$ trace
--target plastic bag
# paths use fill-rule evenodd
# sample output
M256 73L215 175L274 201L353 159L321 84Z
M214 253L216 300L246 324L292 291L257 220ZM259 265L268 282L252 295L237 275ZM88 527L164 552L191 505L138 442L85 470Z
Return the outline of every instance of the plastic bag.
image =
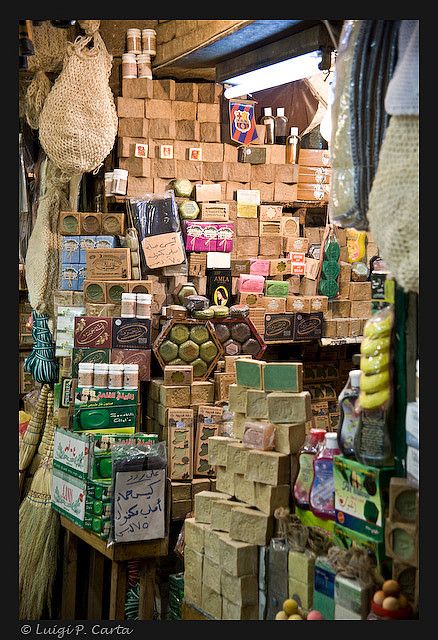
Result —
M133 445L116 445L112 447L112 503L110 544L117 542L136 542L163 538L165 534L166 522L166 485L167 467L166 444L162 442Z

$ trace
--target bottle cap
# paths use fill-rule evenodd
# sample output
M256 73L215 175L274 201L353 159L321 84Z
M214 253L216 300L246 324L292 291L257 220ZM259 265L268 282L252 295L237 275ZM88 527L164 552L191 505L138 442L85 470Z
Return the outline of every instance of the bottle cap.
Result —
M290 135L293 136L298 136L299 129L297 128L299 127L291 127L290 130Z
M321 429L313 428L310 430L311 438L312 436L312 441L317 442L321 442L324 440L326 433L326 429Z
M277 116L284 116L284 113L285 109L283 108L277 108Z
M360 379L362 372L361 370L351 370L349 374L350 378L351 386L354 387L359 388L360 380Z
M332 449L338 449L338 445L337 434L336 432L329 432L325 434L325 444L327 448Z
M267 107L265 108L264 109L264 115L267 116L272 116L272 109L271 107Z

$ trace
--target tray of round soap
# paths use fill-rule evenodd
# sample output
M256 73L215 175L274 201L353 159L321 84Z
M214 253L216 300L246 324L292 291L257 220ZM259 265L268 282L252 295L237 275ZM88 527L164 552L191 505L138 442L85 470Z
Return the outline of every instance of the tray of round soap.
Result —
M260 334L254 324L249 317L235 316L228 316L227 318L213 319L213 323L215 328L216 336L222 344L226 355L246 354L260 360L265 350L266 346Z

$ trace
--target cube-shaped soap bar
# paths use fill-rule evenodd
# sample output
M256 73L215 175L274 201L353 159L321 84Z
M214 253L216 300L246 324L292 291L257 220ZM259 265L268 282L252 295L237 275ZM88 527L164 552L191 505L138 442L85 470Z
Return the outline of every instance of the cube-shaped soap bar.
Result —
M259 389L263 389L263 367L267 364L263 361L239 359L235 362L236 370L236 378L237 384L248 388Z
M229 385L229 410L235 412L246 413L247 395L247 388L235 383Z
M213 436L208 438L208 460L210 465L214 466L218 465L226 467L227 463L227 451L228 445L232 442L238 442L237 439L228 437L220 436Z
M257 576L258 570L258 549L256 545L234 540L229 535L223 534L219 540L219 548L220 566L221 570L233 576L240 577L238 576L252 575Z
M266 393L262 390L254 389L247 389L246 416L252 419L268 419L268 409Z
M290 423L295 424L310 421L312 417L311 406L311 397L308 391L298 393L278 392L269 393L267 397L268 405L268 417L271 422L276 423Z
M234 539L256 545L263 545L268 544L273 534L273 517L265 514L255 509L239 507L231 511L231 518L230 537Z
M245 413L237 413L237 411L234 415L233 428L233 432L234 436L242 441L245 428L245 424L247 419Z
M293 550L289 551L288 560L288 574L289 578L306 584L313 584L314 577L315 555L312 551L306 549L302 552Z
M229 499L231 498L231 496L223 493L210 491L202 491L195 495L194 505L195 509L195 521L201 523L210 524L211 520L211 504L212 500Z
M227 451L227 469L237 474L245 474L246 470L247 460L250 450L245 447L242 443L233 443L228 446Z
M306 432L305 423L300 423L296 424L277 424L275 429L274 442L274 450L286 454L296 454L304 443Z
M222 570L220 583L221 585L221 592L226 599L241 606L245 605L258 604L258 588L257 577L254 575L238 576L232 575Z
M240 605L227 599L226 597L222 597L222 620L259 620L259 609L257 605Z
M232 471L228 471L225 466L216 466L216 489L220 492L234 496L234 474Z
M303 389L303 367L302 363L296 363L282 362L280 363L267 363L263 369L263 387L265 391L280 391L301 392Z
M195 518L188 518L184 521L185 523L185 545L199 552L200 553L204 553L204 540L205 530L207 526L206 524L199 523L195 521Z
M234 474L234 494L237 500L244 502L248 505L255 506L255 483L251 480L246 479L244 474Z
M283 484L288 484L290 477L290 463L289 456L284 454L273 451L267 451L251 450L247 459L247 467L245 475L245 479L275 486Z
M231 510L239 506L244 507L247 505L243 502L230 500L216 500L212 502L211 509L211 528L216 531L225 532L229 532L231 523Z
M217 593L221 593L221 576L218 562L216 562L209 556L205 553L203 563L203 584L205 585Z
M289 504L290 490L290 485L286 484L275 486L255 482L255 507L267 515L273 515L275 510L279 507L287 508Z
M309 582L308 584L289 578L288 584L289 590L289 598L296 600L299 605L303 608L307 610L312 607L313 589L313 582Z

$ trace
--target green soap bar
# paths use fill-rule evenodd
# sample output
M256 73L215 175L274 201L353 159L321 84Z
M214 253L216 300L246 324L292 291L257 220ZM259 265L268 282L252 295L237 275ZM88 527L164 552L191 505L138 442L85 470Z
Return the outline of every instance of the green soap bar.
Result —
M182 178L180 179L176 179L171 182L171 187L174 191L176 196L181 197L190 197L193 190L193 186L191 182L187 179Z
M340 268L338 262L328 260L323 262L322 271L324 275L327 279L332 279L336 280L338 277L340 272Z
M293 550L289 551L288 558L288 573L289 579L294 579L306 584L313 583L314 578L315 554L311 551L306 549L302 552Z
M230 337L230 332L229 327L225 324L217 323L219 324L215 324L215 329L216 335L220 342L223 343L227 341Z
M197 291L196 288L193 283L188 283L184 285L183 285L181 289L179 291L177 295L178 300L181 305L185 306L185 301L188 296L193 295L197 295Z
M196 359L199 355L199 347L196 343L191 340L188 340L179 346L178 354L186 363L191 362Z
M196 310L192 312L192 316L197 319L203 319L205 320L210 319L214 317L214 312L210 306L209 308L201 310Z
M178 358L175 359L169 362L170 365L184 365L186 364L182 359Z
M105 287L96 283L93 283L86 287L86 299L93 303L100 303L105 302L106 297L105 296Z
M180 215L182 219L192 220L197 218L199 214L199 207L196 201L188 200L181 203L178 208Z
M326 296L330 298L334 298L338 294L339 290L339 286L336 280L330 279L321 278L319 284L318 292L322 295Z
M91 410L84 410L80 412L78 416L80 423L80 425L83 430L88 429L99 429L108 427L108 411L104 408L99 409Z
M247 397L247 388L234 383L229 385L229 410L234 412L241 413L246 413Z
M194 378L198 378L203 377L206 375L208 367L207 366L206 362L205 362L199 358L192 362L193 370L193 374Z
M240 343L243 343L248 340L251 336L251 330L247 323L242 322L231 325L231 335L232 339Z
M274 423L289 423L293 424L304 423L312 419L311 404L311 397L308 391L299 393L277 392L269 393L267 397L268 405L268 416L270 421Z
M265 284L265 295L271 297L287 297L289 290L289 285L287 281L267 280Z
M331 238L327 240L324 249L324 258L331 261L338 261L340 256L340 246L338 242L335 238Z
M103 478L110 478L112 474L112 460L111 456L103 456L97 463L99 475Z
M267 363L263 370L263 386L266 391L285 391L300 392L303 388L303 367L302 363Z
M239 359L235 361L236 373L236 380L239 385L256 389L263 389L263 384L262 369L266 363L263 361L257 361L251 360Z
M214 317L223 318L228 316L230 312L229 308L227 306L221 305L212 305L210 308L212 309L214 313Z
M77 217L73 216L67 216L63 219L63 223L64 230L70 233L74 233L79 232L79 225Z
M259 419L268 419L268 407L267 402L266 395L264 391L252 389L248 389L247 394L247 402L246 415L248 418Z
M403 529L399 528L395 528L392 533L392 538L393 542L392 544L394 553L402 559L406 561L412 558L414 554L415 548L415 542L414 538L410 536L408 532Z
M112 303L117 304L121 304L122 294L125 293L125 288L119 285L113 285L108 288L108 296L111 302Z
M178 324L173 326L170 332L169 336L170 340L176 344L181 344L185 342L189 339L190 332L187 326L182 324Z
M206 327L202 325L198 325L191 328L190 333L190 339L199 345L209 340L210 335Z
M178 353L178 346L174 343L169 340L165 340L159 348L160 357L161 356L165 362L169 362L177 357Z
M216 346L211 340L201 344L199 352L200 354L200 358L206 362L209 363L217 356L218 350Z

